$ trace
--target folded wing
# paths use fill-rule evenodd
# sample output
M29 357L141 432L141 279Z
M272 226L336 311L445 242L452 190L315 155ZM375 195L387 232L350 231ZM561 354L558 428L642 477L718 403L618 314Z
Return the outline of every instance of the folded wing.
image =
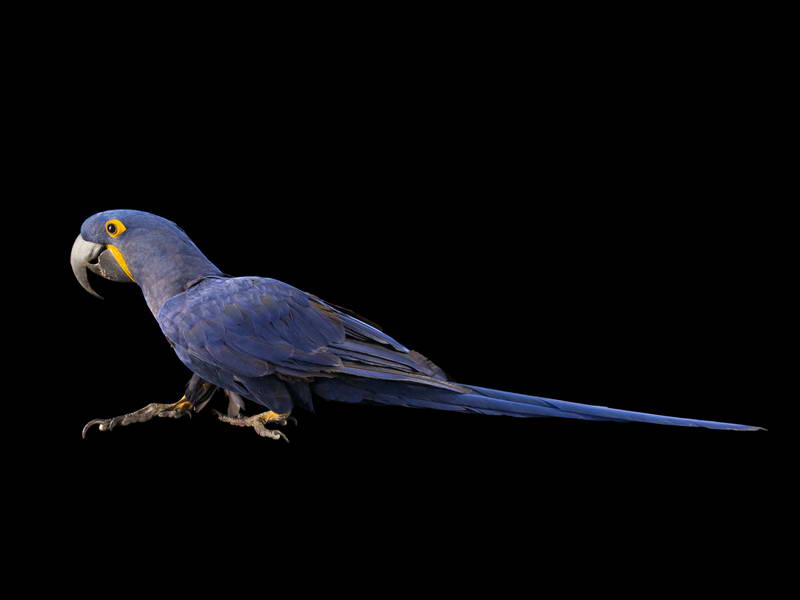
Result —
M165 336L181 351L203 362L243 378L250 378L274 375L286 378L315 379L343 374L383 380L413 382L461 392L463 387L447 381L441 370L423 356L408 349L375 327L285 283L273 279L254 277L224 278L211 276L166 302L157 317Z

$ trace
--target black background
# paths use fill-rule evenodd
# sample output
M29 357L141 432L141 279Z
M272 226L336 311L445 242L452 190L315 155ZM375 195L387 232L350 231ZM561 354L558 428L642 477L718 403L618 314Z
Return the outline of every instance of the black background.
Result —
M765 514L752 506L766 496L771 432L743 433L634 424L486 417L397 408L319 403L315 414L296 412L300 426L286 428L292 443L274 442L219 422L207 411L180 421L162 419L79 438L84 422L178 399L189 376L160 333L136 286L99 282L103 303L82 292L68 268L69 249L84 219L101 209L132 208L153 212L179 223L213 262L229 274L275 277L363 315L464 383L640 411L770 427L770 403L752 366L761 349L753 344L753 291L762 275L747 243L746 184L734 160L748 124L729 125L742 108L734 73L657 52L640 57L612 44L602 54L563 47L534 59L509 43L497 61L465 51L457 61L398 56L337 62L319 55L299 68L274 61L265 75L209 57L144 68L136 52L106 60L89 47L65 58L50 54L44 78L49 94L30 98L38 123L24 150L48 166L29 180L28 196L53 200L29 219L47 222L47 280L40 289L47 300L46 329L58 376L49 393L49 458L43 470L54 492L80 505L74 522L145 530L181 520L286 534L290 528L347 537L359 526L387 541L426 527L451 541L496 531L532 540L547 527L634 527L665 537L712 531L730 535L759 530Z

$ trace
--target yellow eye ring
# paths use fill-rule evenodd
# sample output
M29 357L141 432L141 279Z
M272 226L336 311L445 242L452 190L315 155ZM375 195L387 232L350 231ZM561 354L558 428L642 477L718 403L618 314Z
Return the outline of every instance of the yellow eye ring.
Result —
M108 221L105 225L105 229L111 238L116 238L126 231L127 228L125 226L119 219L113 219Z

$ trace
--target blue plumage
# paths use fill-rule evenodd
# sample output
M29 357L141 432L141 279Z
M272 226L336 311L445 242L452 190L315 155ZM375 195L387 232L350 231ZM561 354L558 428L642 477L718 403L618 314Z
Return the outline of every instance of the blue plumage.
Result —
M136 211L108 211L87 219L81 231L82 240L96 244L113 244L124 258L133 278L141 287L150 308L181 361L201 379L257 403L276 413L289 413L295 405L310 407L312 394L331 401L364 402L521 417L556 417L595 420L631 421L724 429L753 430L750 426L653 415L511 393L451 382L428 358L410 350L376 328L318 298L279 281L257 277L228 277L209 261L180 228L163 218ZM106 230L110 219L125 223L126 231L112 240Z

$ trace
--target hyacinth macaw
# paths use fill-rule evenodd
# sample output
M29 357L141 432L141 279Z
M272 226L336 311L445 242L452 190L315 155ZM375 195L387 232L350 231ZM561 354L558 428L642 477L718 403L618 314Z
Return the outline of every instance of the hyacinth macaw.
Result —
M86 424L83 435L95 424L102 431L159 416L177 418L201 410L219 388L229 397L227 415L215 411L220 420L234 425L252 427L259 435L275 439L287 439L281 430L270 428L286 424L294 407L312 408L312 397L351 403L364 402L518 417L556 417L593 420L629 421L735 430L755 430L760 428L745 425L662 416L557 400L466 385L450 381L434 363L349 312L275 279L256 277L231 277L221 272L175 223L153 214L132 210L115 210L97 213L85 221L71 251L71 265L76 278L86 290L97 297L89 282L87 270L113 281L130 281L139 284L149 308L178 357L193 374L181 399L174 403L153 403L135 412L108 419L95 419ZM265 409L257 415L243 416L244 398Z

